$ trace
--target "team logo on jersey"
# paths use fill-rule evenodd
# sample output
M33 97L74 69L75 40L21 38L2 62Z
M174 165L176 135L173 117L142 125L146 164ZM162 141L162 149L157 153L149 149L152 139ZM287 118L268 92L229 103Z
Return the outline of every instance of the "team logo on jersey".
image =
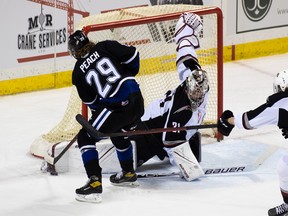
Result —
M272 2L272 0L242 0L242 4L245 14L251 21L256 22L262 20L267 14L271 6Z
M121 101L121 106L125 106L129 104L129 100L125 100L127 101Z

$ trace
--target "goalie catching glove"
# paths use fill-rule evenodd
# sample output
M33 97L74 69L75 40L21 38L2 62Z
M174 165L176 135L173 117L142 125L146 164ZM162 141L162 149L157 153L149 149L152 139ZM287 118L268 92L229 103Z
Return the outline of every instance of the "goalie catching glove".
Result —
M229 110L225 110L222 114L220 118L217 123L217 128L219 132L225 136L229 136L229 135L233 129L234 127L234 125L230 124L228 121L229 118L234 117L233 112Z
M203 24L201 18L197 15L193 13L185 12L180 17L175 27L175 41L178 46L183 40L187 40L187 42L191 43L195 48L199 48L200 46L198 38L198 36L201 31L203 27Z

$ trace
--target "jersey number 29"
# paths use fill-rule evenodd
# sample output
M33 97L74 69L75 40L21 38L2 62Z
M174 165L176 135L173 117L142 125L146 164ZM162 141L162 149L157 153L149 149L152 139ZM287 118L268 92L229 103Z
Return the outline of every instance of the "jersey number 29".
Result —
M117 70L108 58L101 58L96 64L96 70L94 69L89 70L86 76L86 81L92 86L94 82L96 85L97 90L101 97L105 98L112 88L112 84L116 82L117 80L121 78L121 76L118 72ZM102 80L106 80L106 82L101 84L100 80L100 76L108 77L106 79L102 79Z

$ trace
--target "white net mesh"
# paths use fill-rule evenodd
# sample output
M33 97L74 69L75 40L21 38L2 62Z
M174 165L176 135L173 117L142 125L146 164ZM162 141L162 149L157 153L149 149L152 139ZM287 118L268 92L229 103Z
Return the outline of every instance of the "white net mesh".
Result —
M210 95L207 107L207 114L205 118L205 122L216 122L219 104L218 97L219 92L218 81L218 72L217 64L219 64L217 57L219 49L217 46L217 34L219 34L217 27L217 13L202 14L201 11L205 11L207 8L203 6L183 5L159 5L135 8L132 8L109 12L88 17L81 20L76 29L85 29L88 33L89 39L95 42L105 40L116 40L122 43L136 46L140 54L140 71L136 78L140 85L145 101L145 105L158 98L162 98L168 89L173 89L180 83L176 69L176 45L174 42L174 31L176 23L181 13L185 11L193 11L200 13L203 23L203 29L200 35L200 49L196 50L202 68L207 71L210 85ZM32 154L41 156L41 152L35 152L39 145L47 145L70 140L78 132L80 127L75 120L75 115L81 112L81 102L77 95L77 91L73 88L66 112L61 122L48 133L41 136L32 144L31 150Z

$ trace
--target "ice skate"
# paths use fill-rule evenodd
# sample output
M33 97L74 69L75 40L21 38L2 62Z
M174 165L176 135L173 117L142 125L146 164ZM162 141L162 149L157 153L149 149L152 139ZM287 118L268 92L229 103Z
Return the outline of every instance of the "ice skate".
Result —
M127 172L123 171L116 174L114 174L110 176L110 180L111 184L119 186L139 186L139 183L137 181L137 176L135 172Z
M76 200L79 201L85 202L98 203L102 201L102 195L101 197L102 191L102 183L101 178L100 178L96 176L91 176L90 178L84 186L80 188L76 189Z
M288 216L288 204L284 203L280 205L275 207L268 210L268 215L271 216Z

